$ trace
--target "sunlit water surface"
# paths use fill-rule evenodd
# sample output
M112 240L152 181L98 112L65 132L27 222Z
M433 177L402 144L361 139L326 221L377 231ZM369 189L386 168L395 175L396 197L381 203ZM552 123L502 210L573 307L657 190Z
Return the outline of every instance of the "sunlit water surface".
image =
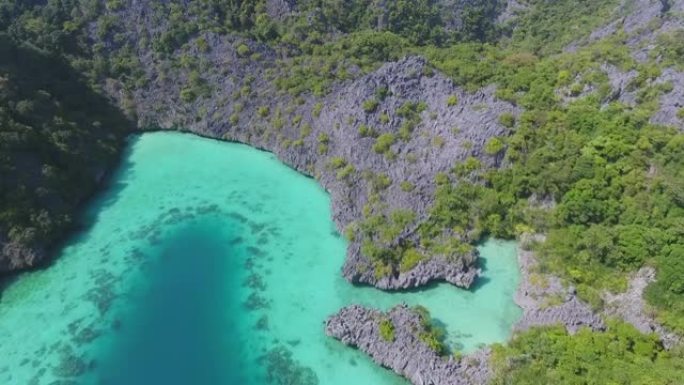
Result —
M125 385L248 384L395 385L406 381L372 363L366 356L324 335L323 320L344 306L355 303L386 309L402 302L426 306L437 320L446 326L450 347L468 352L483 344L505 341L521 312L512 300L519 278L514 243L492 240L479 247L485 264L483 284L471 292L444 284L417 292L392 294L351 285L340 276L346 245L331 222L329 197L317 183L281 164L272 154L238 144L220 142L179 133L151 133L134 138L110 187L90 205L85 221L90 226L64 246L54 264L44 270L23 274L0 293L0 384L108 384Z

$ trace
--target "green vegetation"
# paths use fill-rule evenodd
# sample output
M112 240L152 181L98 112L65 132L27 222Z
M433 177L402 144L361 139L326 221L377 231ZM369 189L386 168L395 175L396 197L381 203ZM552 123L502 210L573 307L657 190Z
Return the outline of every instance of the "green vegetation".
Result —
M316 117L317 118L319 117L323 107L323 104L319 102L314 105L312 112L312 116Z
M47 247L64 236L76 223L73 213L78 206L96 190L104 172L114 165L128 133L135 126L106 100L83 83L82 78L63 61L30 47L13 43L5 34L0 35L0 241L3 237L22 253L34 253L39 259Z
M458 104L458 100L457 96L453 95L452 95L448 97L447 101L447 105L450 107L456 106Z
M408 181L402 181L400 185L401 190L405 192L409 192L413 191L415 187L414 184Z
M415 102L407 101L400 106L396 111L397 116L403 119L402 125L400 126L399 133L402 140L409 140L412 132L421 122L420 114L428 108L425 102Z
M240 44L237 48L236 50L239 56L244 57L245 57L249 56L251 52L250 48L246 45L244 44Z
M504 126L508 128L512 128L515 124L515 117L513 114L509 113L504 113L499 116L499 122Z
M234 113L230 115L229 119L229 123L234 126L238 124L239 122L239 115L238 113Z
M684 330L684 320L681 315L684 314L684 302L681 297L684 296L684 246L678 244L665 248L656 258L658 259L659 273L657 281L649 286L645 294L647 300L661 309L660 314L660 320L674 329L679 331Z
M513 34L513 40L517 49L538 54L548 54L558 51L572 42L586 36L598 26L605 21L618 4L618 0L611 0L598 2L589 0L563 0L551 2L540 0L533 0L529 2L531 6L530 10L518 21Z
M259 108L258 106L257 112L258 116L262 117L263 118L268 117L270 114L270 108L267 106L260 106Z
M447 347L444 343L444 340L446 336L446 332L441 326L437 326L433 321L427 309L421 306L414 306L413 311L418 315L422 329L418 331L418 338L429 348L439 355L449 354Z
M504 148L504 144L502 140L498 138L494 137L487 141L484 148L485 152L486 153L493 156L499 154Z
M379 322L379 330L380 336L384 341L389 342L393 342L395 339L395 331L393 323L390 319L384 319Z
M322 155L326 154L328 151L328 145L330 141L329 135L323 132L322 132L318 135L317 139L318 143L318 152L321 156Z
M375 137L377 136L377 132L372 128L364 124L361 124L358 129L358 132L361 137Z
M344 158L340 157L334 157L330 159L329 163L332 168L336 170L343 167L347 165L347 161Z
M339 180L341 180L349 178L355 171L354 165L348 164L347 165L343 167L337 171L336 178Z
M684 29L679 29L663 34L658 37L658 47L651 53L656 58L660 57L663 61L663 65L668 66L675 66L680 70L684 69Z
M402 268L406 271L415 266L423 257L417 250L412 250L404 244L399 244L391 247L386 245L397 237L415 222L415 213L409 210L401 209L393 211L389 215L378 209L377 205L369 204L364 207L364 219L356 224L353 229L354 233L353 238L361 240L361 252L370 259L376 269L377 275L384 276L390 273L396 268ZM390 184L381 177L376 177L382 188ZM377 199L377 194L372 199Z
M377 137L376 141L373 146L374 151L379 154L385 154L389 152L391 146L395 143L396 139L394 135L390 133L385 133Z
M586 329L581 330L574 336L569 335L562 327L538 328L516 336L508 346L495 346L492 360L495 377L493 385L514 384L518 385L549 384L567 385L604 384L675 384L684 383L684 355L680 349L665 351L655 335L645 335L640 333L630 325L611 321L606 332L596 333Z
M330 159L329 164L332 169L336 171L336 178L339 180L348 179L355 171L354 166L348 163L344 158L340 157L334 157Z
M434 136L432 139L432 143L433 147L440 149L443 148L444 144L445 144L445 140L443 137L439 136Z
M409 271L418 265L418 263L424 259L423 255L418 251L414 248L409 248L404 251L400 263L399 268L401 272L405 272Z
M364 111L367 113L372 113L376 111L379 104L379 102L375 99L369 99L365 101L364 101L362 106Z
M311 133L312 132L312 128L310 124L309 123L305 123L300 129L300 138L304 138L308 137Z

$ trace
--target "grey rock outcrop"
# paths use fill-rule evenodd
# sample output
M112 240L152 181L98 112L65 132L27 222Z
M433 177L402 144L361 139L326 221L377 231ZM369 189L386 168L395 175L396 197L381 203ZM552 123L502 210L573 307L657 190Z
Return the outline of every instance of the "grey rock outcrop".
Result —
M191 69L170 66L170 61L150 54L141 47L140 61L149 80L145 86L128 93L114 83L106 88L124 106L129 106L141 129L184 129L204 136L242 142L273 152L280 160L301 172L315 177L332 196L332 218L341 233L351 222L363 220L363 209L373 194L380 201L373 206L373 212L387 215L399 209L412 211L416 220L393 243L417 244L417 235L411 230L427 218L433 200L435 176L471 156L479 159L485 167L497 167L498 158L484 154L484 145L491 137L507 135L508 129L499 123L499 116L504 113L520 114L517 107L495 98L495 88L489 87L470 94L431 68L422 57L409 57L389 63L361 77L359 67L347 63L345 70L354 79L331 83L325 97L317 97L308 93L297 95L279 90L278 80L290 75L280 70L278 53L265 45L228 35L205 34L201 37L209 48L202 51L194 41L172 54L175 58L195 56L205 93L190 101L180 96L191 82ZM350 281L391 289L415 287L434 280L441 280L465 287L470 286L478 273L476 254L456 258L436 255L406 272L393 271L389 276L377 277L371 261L361 253L359 241L353 240L350 245L343 273ZM157 27L142 7L126 9L125 20L130 23L129 40L134 44L157 33ZM419 114L419 121L408 135L398 135L405 120L398 111L408 103L423 104L428 108ZM375 136L392 133L396 139L390 147L391 157L374 150ZM341 160L350 167L350 172L342 176L331 165L332 159ZM391 182L380 190L373 185L377 175ZM372 111L364 109L363 102L376 99L378 105ZM374 135L361 135L358 130L363 126L372 128ZM238 52L238 46L249 47L249 55ZM402 182L414 186L410 192L401 189ZM449 97L457 97L457 105L448 105Z
M266 6L267 14L273 19L282 20L293 13L296 9L297 1L295 0L269 0L266 2Z
M460 359L451 356L447 358L438 355L421 341L417 334L423 329L419 315L404 305L400 305L384 313L354 305L344 308L327 320L325 326L326 334L339 340L344 344L355 347L367 354L378 364L403 376L416 385L478 385L487 383L490 376L488 365L488 351L482 350ZM389 320L393 326L394 338L391 342L383 339L379 330L380 320Z
M605 325L601 317L593 311L591 307L579 299L574 288L565 288L558 278L550 275L538 276L537 280L533 278L536 262L533 252L525 249L526 244L530 242L540 242L544 240L543 236L525 235L522 240L518 252L518 258L521 271L521 281L515 296L515 301L523 310L523 317L514 325L515 330L522 331L532 327L559 324L563 325L571 334L583 327L587 327L593 330L605 330Z
M626 105L633 106L636 102L636 96L634 92L629 89L630 83L637 77L638 73L636 70L632 70L625 72L621 71L613 65L606 64L601 67L608 77L610 85L613 93L608 97L610 101L618 100Z
M422 286L432 281L444 281L460 287L467 288L471 286L479 274L479 269L462 261L447 261L439 257L432 258L421 262L414 268L407 272L403 272L387 277L377 278L370 267L359 269L359 266L368 266L368 261L356 249L359 245L352 245L342 271L344 277L352 283L363 283L372 284L382 290L395 289L405 289Z
M654 83L668 83L672 85L672 91L662 94L659 101L659 109L651 118L651 122L658 124L669 125L677 127L684 132L684 118L678 116L679 112L684 109L684 72L680 72L668 67Z
M657 40L661 35L684 29L684 0L623 0L614 11L610 22L598 28L585 40L573 42L566 50L573 51L590 42L594 42L617 35L624 36L624 43L635 60L640 63L645 63L651 60L661 61L653 50L658 47ZM662 93L659 97L659 109L651 116L650 123L672 126L684 131L684 120L677 115L684 106L684 73L674 68L667 68L657 78L647 82L646 86L668 83L673 87L671 91ZM612 65L604 64L601 69L609 78L612 92L607 101L618 101L633 107L637 102L638 98L638 90L630 89L630 84L638 74L636 70L623 71ZM584 90L581 96L586 95L590 90ZM569 101L574 98L565 98Z
M615 293L606 292L602 295L606 303L606 314L619 317L632 325L643 333L657 333L666 348L670 348L680 342L682 338L669 331L656 321L652 315L648 313L648 306L643 297L644 291L649 284L655 281L656 275L655 269L648 267L644 267L634 274L630 279L628 289L623 293Z
M659 104L658 108L653 114L650 119L651 123L675 127L680 130L684 130L684 120L678 115L680 110L684 109L684 72L680 72L673 68L667 68L656 78L648 82L648 85L662 85L667 84L671 90L664 92L660 95L658 100ZM629 88L631 83L638 74L636 70L632 70L624 72L611 65L605 65L602 67L609 79L612 91L609 101L618 101L629 106L635 106L638 100L638 90Z
M569 46L568 50L575 50L581 43L593 42L621 33L627 36L626 44L633 49L634 56L639 60L644 60L652 48L651 44L658 34L682 27L681 13L684 9L684 1L680 0L623 0L613 12L608 23L597 28L589 36L587 41L575 42Z

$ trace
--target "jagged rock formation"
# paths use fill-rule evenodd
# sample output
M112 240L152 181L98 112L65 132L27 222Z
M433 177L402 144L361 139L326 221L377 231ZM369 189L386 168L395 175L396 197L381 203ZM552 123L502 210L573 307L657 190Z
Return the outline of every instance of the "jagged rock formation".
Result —
M348 255L342 271L343 276L352 283L361 283L372 284L382 290L412 288L422 286L432 281L444 281L460 287L469 288L480 273L475 263L468 263L463 260L457 261L448 261L438 256L421 262L414 268L409 271L386 277L376 277L372 268L370 268L369 261L360 253L359 245L355 243L348 248Z
M132 89L113 79L106 79L102 87L142 129L182 129L213 138L239 141L274 152L282 161L302 172L315 177L332 195L334 221L341 232L352 222L362 219L362 210L372 192L379 195L383 205L375 210L387 213L400 209L412 210L418 224L425 219L433 199L435 174L450 171L454 165L470 156L479 158L486 168L496 166L498 159L484 154L483 147L490 137L506 135L508 130L497 121L502 113L519 114L519 108L494 98L494 87L489 87L470 94L439 73L433 73L423 58L411 57L386 65L362 77L358 67L349 64L345 69L351 80L333 83L323 99L309 94L295 96L278 89L276 79L288 75L281 71L278 53L266 45L234 35L200 34L175 52L160 54L146 43L160 41L160 35L169 29L169 20L152 13L147 2L137 1L108 11L124 23L119 30L102 33L94 23L89 28L93 40L102 41L102 48L113 52L122 47L131 46L147 81ZM370 260L361 254L358 242L352 242L343 274L351 281L370 284L387 289L415 287L433 280L443 280L467 288L478 274L475 253L453 261L439 255L407 272L394 271L391 276L375 277ZM391 146L392 158L374 151L375 136L390 133L396 134L403 123L396 111L407 103L424 103L428 108L421 113L410 137L396 140ZM296 12L296 1L269 1L268 10L275 16ZM364 111L363 102L376 97L381 88L387 93L373 112ZM342 159L353 171L342 177L330 165L332 159ZM374 191L373 182L375 176L386 177L392 183L381 191ZM408 230L402 234L402 242L415 243L418 238ZM374 134L366 137L358 132L361 126L372 127ZM411 192L401 191L402 181L415 186ZM451 96L458 99L457 105L449 106L447 101ZM187 89L188 85L194 83L201 91ZM182 67L173 64L190 63Z
M678 116L679 111L684 108L684 72L677 71L672 68L667 68L658 78L654 83L668 83L672 85L672 90L661 96L659 102L659 109L651 118L651 122L659 124L675 126L684 131L684 119Z
M418 336L423 329L419 315L404 305L400 305L385 313L355 305L344 308L327 320L325 326L326 334L339 340L344 344L355 347L367 354L378 364L388 368L405 377L415 385L476 385L485 384L489 377L489 370L487 365L488 353L485 349L459 360L453 357L441 357L422 342ZM393 326L394 333L392 341L388 341L381 336L379 326L381 320L389 320Z
M587 41L579 41L572 44L567 50L574 50L584 43L597 41L609 37L621 34L625 36L625 46L629 48L632 56L638 63L645 63L654 54L653 50L657 47L657 39L661 36L684 28L684 0L623 0L616 10L612 21L592 32ZM678 111L684 107L684 73L674 68L668 68L656 78L648 82L648 86L668 83L672 85L672 90L659 96L659 108L650 119L651 123L674 126L684 130L684 120L677 116ZM611 65L604 65L603 70L609 78L613 91L608 101L618 100L628 105L634 105L637 101L637 90L630 87L631 82L635 79L637 72L633 70L623 72Z
M654 268L648 267L644 267L637 272L631 277L628 288L624 293L613 294L608 292L604 293L603 297L606 303L606 314L620 317L643 333L657 333L666 348L669 348L682 341L680 337L666 329L655 320L652 316L648 314L648 306L643 298L644 291L649 284L655 281L656 276Z
M414 213L418 223L426 218L433 196L435 174L450 171L454 165L470 156L478 157L486 166L495 167L498 159L484 154L483 147L489 138L507 134L507 129L497 121L502 113L519 114L518 108L495 98L493 86L470 94L442 75L428 70L425 60L419 57L408 57L395 63L388 63L370 74L338 84L322 100L309 96L294 97L277 90L268 74L278 71L276 53L269 48L251 42L250 50L262 57L256 62L239 54L236 47L239 41L231 36L203 35L211 49L203 54L193 43L188 52L176 52L175 56L190 55L203 57L202 77L211 94L190 103L181 99L181 92L190 75L187 70L172 68L148 55L140 57L150 82L131 94L125 95L115 83L108 86L109 93L119 98L121 104L135 106L131 113L138 117L139 128L186 129L205 136L244 142L273 152L285 163L304 173L316 177L331 194L333 218L341 232L353 221L362 219L362 210L372 192L380 194L385 213L404 208ZM407 272L395 272L389 276L375 276L372 261L360 253L359 241L352 241L343 273L352 282L370 284L385 289L417 287L433 280L441 280L469 288L477 274L476 254L450 262L438 255ZM391 146L392 158L373 150L376 136L388 133L397 134L403 121L396 112L407 103L424 103L427 107L409 138L398 140ZM329 164L334 157L353 167L354 172L343 178ZM393 182L381 191L374 191L373 175L387 176ZM365 111L362 102L377 98L380 89L387 93L373 111ZM146 25L145 13L128 18L137 26ZM370 127L376 132L372 137L359 134L360 126ZM417 236L406 231L402 236L404 242L417 242ZM408 182L415 188L409 193L401 190L400 182ZM132 36L146 35L149 31L134 27ZM449 107L448 98L457 97L457 105ZM246 86L249 90L244 98L239 96Z
M594 330L605 330L605 325L601 317L593 311L589 305L580 300L577 296L574 288L565 288L558 278L548 275L544 275L542 284L539 279L533 279L532 276L536 263L534 255L531 251L525 249L525 245L533 241L544 241L542 236L524 236L518 251L518 259L521 269L521 281L515 296L515 301L523 310L523 315L514 328L520 331L528 329L532 327L559 324L564 325L571 334L583 327L588 327Z

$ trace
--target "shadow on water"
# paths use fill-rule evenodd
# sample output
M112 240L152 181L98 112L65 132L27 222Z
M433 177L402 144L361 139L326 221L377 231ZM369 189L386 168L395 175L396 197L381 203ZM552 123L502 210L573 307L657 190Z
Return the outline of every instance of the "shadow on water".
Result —
M89 201L85 202L83 207L76 222L72 227L70 235L52 245L48 251L49 258L33 269L26 270L18 273L14 272L0 274L0 301L2 301L4 291L17 281L21 279L23 274L29 274L33 271L37 271L51 268L59 259L59 251L70 245L82 242L88 237L88 233L98 220L99 213L115 204L120 198L122 192L129 186L121 176L127 172L134 164L129 159L130 153L140 137L139 135L130 135L129 144L123 152L120 164L102 184L99 189Z
M83 203L79 213L78 217L70 230L70 234L63 239L55 243L48 249L48 255L52 256L38 266L33 270L39 270L48 269L56 263L59 257L59 251L70 245L84 241L92 228L97 222L99 214L115 204L120 198L123 191L128 187L128 183L120 176L127 172L133 165L128 156L139 136L137 135L132 135L130 141L130 145L123 151L120 165L111 173L89 200ZM6 277L8 282L5 286L0 282L0 299L4 289L12 283L17 276L15 273Z
M462 348L462 344L456 344L456 346L450 345L448 341L449 337L447 330L447 324L441 320L435 317L431 316L429 321L429 325L432 331L432 333L438 341L447 351L443 353L448 355Z
M488 260L482 257L478 257L478 268L480 269L481 273L476 279L473 284L468 290L475 293L480 289L489 283L492 279L485 275L488 270Z
M141 138L139 134L133 134L128 137L126 146L122 152L120 161L107 180L101 185L99 190L90 202L88 202L88 206L84 211L79 222L79 231L87 231L96 223L99 213L105 211L116 203L120 198L121 194L129 185L123 176L136 165L131 160L131 154Z
M0 302L1 302L6 288L12 285L19 277L18 275L15 274L11 275L0 276Z
M9 82L14 99L34 101L34 110L30 116L18 115L14 118L32 128L31 133L32 140L19 147L2 150L12 157L21 151L22 162L15 167L19 172L0 173L0 189L7 188L10 196L16 193L16 186L26 186L27 191L39 191L48 188L49 194L41 198L30 194L26 197L30 206L46 212L55 217L79 211L81 207L89 204L93 195L100 191L98 181L107 180L107 173L120 159L126 136L135 129L135 124L117 107L109 99L91 89L87 80L64 59L39 50L34 47L16 42L6 34L0 32L0 73ZM52 257L67 243L71 241L69 235L82 230L82 224L78 223L51 227L41 243L21 245L28 249L45 251L45 255ZM63 177L60 188L54 188L34 169L33 164L41 165L46 164L53 166ZM67 150L56 145L52 137L60 127L55 125L56 117L67 123L69 137ZM2 277L0 285L0 294L14 280ZM45 262L35 268L49 267L52 258L46 258ZM0 223L0 228L11 228L14 224ZM29 219L22 218L24 223L32 223Z
M395 294L404 294L409 293L411 294L416 293L416 294L425 292L433 290L439 286L447 283L440 281L432 281L422 286L402 289L387 290L376 288L374 289L381 291L390 295ZM351 285L356 288L374 288L373 285L355 282Z

